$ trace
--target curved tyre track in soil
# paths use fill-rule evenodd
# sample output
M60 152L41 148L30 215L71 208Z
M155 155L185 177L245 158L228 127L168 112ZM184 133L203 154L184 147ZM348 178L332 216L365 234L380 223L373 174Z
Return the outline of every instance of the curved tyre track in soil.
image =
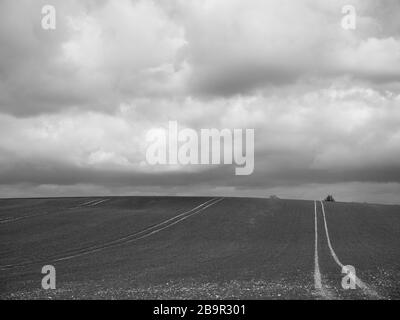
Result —
M325 233L327 246L328 246L331 256L339 268L338 271L340 274L345 266L339 259L333 247L329 233L329 230L325 211L325 207L323 201L320 201L321 208L322 212L323 222ZM354 278L356 286L360 288L363 292L366 295L374 299L380 299L381 297L378 293L358 277L356 271L356 274L351 276ZM347 265L351 265L350 261ZM349 290L354 290L352 289L346 289Z
M190 217L203 211L209 207L223 200L223 198L213 198L190 210L185 212L147 228L141 231L118 238L114 240L97 245L69 250L54 256L51 256L45 259L36 260L23 263L0 266L0 270L5 270L14 268L23 267L44 263L63 261L68 260L100 251L143 239L161 231L171 227L176 224L189 218Z

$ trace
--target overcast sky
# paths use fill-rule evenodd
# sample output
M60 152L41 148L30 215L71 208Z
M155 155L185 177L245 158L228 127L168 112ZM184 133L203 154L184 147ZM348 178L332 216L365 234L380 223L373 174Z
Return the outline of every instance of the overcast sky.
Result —
M331 192L338 200L400 203L400 1L396 0L200 0L119 0L115 1L75 0L0 0L0 197L164 194L169 195L197 195L268 196L272 194L287 198L318 199ZM182 127L198 128L255 128L255 166L253 176L235 176L231 166L149 168L142 165L146 148L145 134L153 127L167 127L169 120L177 120ZM47 31L41 28L41 9L44 4L53 4L57 11L57 30ZM357 9L357 26L354 31L341 28L342 7L349 4Z

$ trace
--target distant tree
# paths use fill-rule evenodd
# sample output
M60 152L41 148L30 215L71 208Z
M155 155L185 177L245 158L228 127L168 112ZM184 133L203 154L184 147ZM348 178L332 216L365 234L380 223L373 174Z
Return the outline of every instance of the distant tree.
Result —
M325 201L331 202L335 202L335 200L332 195L328 195L325 199Z
M271 195L270 198L271 199L279 199L279 197L275 195Z

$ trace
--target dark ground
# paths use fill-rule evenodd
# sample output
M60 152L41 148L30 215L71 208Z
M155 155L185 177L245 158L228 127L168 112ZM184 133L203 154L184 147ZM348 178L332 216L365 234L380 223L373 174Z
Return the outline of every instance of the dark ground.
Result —
M318 202L318 252L322 282L329 295L325 295L314 288L314 201L266 199L226 198L200 212L192 211L149 230L145 229L174 217L213 198L179 197L100 197L95 198L9 199L0 200L0 299L15 299L59 298L64 299L159 299L190 299L194 298L223 299L363 299L376 298L359 289L345 290L341 288L342 271L332 258L327 244L320 204ZM400 299L400 206L393 206L347 203L325 203L325 209L329 233L333 248L341 261L354 266L358 276L383 299ZM55 265L57 274L57 290L46 290L41 289L41 267L47 264ZM109 199L96 205L83 204L96 199Z

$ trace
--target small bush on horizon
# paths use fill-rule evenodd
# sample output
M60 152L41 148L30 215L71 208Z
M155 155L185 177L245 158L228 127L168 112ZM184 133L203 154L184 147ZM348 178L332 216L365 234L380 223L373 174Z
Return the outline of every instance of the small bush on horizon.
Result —
M325 199L325 201L330 202L335 202L335 200L332 195L328 195Z

